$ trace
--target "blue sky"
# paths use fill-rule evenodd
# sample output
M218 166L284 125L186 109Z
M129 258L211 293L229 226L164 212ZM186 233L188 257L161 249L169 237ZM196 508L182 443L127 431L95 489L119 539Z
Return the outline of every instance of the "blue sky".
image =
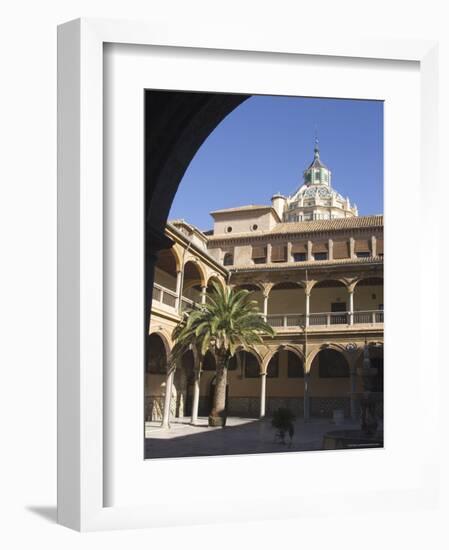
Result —
M209 214L213 210L249 204L269 204L273 193L291 194L301 185L303 171L313 159L314 137L317 129L321 159L332 171L332 187L358 205L360 215L379 214L383 212L383 102L375 101L263 96L253 96L230 113L205 141L191 162L181 182L168 219L183 218L204 230L211 228L213 221Z

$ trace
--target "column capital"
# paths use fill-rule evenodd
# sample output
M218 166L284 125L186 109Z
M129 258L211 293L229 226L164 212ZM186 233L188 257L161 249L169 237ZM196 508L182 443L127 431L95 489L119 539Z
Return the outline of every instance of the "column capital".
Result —
M316 281L307 281L304 287L305 294L308 296L310 296L311 292Z

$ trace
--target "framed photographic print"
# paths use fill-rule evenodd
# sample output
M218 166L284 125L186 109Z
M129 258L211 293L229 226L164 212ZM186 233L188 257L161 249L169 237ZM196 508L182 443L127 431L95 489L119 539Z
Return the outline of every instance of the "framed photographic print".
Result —
M140 24L82 19L59 27L59 338L58 512L60 523L81 530L153 526L330 514L338 507L339 513L351 513L361 501L366 512L398 508L415 510L436 502L438 479L429 473L439 460L436 451L438 367L438 347L429 350L423 343L438 332L422 320L438 316L438 282L430 288L424 282L438 267L438 229L423 181L438 181L432 155L438 145L434 79L438 71L435 43L383 41L344 43L289 37L277 42L255 36L222 41L219 35L196 40L185 34ZM427 261L412 271L406 267L412 257L425 255ZM173 496L181 491L189 506L172 507ZM424 357L429 367L424 376L420 364Z

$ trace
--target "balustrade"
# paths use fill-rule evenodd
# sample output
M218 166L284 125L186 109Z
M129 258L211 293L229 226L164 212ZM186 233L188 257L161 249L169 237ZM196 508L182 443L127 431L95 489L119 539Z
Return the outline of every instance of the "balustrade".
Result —
M336 325L350 325L350 312L324 312L322 313L312 313L308 315L308 327L328 327ZM276 314L267 316L267 321L274 329L291 328L304 328L307 316L304 314ZM378 324L383 323L383 311L377 310L372 311L357 311L353 313L353 324Z

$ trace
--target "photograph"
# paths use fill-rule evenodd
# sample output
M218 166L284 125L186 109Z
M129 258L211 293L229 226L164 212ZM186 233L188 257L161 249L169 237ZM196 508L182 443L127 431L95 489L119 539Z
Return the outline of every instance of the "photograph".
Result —
M171 203L168 219L159 220L162 229L157 254L149 252L156 237L151 227L145 227L145 302L142 306L145 341L144 366L144 459L313 451L383 448L384 312L383 269L384 101L377 100L257 95L147 89L144 93L146 211L157 217L158 207L147 194L163 170L181 171L179 187L166 197ZM171 166L154 165L153 151L170 149ZM195 111L198 129L189 117Z

